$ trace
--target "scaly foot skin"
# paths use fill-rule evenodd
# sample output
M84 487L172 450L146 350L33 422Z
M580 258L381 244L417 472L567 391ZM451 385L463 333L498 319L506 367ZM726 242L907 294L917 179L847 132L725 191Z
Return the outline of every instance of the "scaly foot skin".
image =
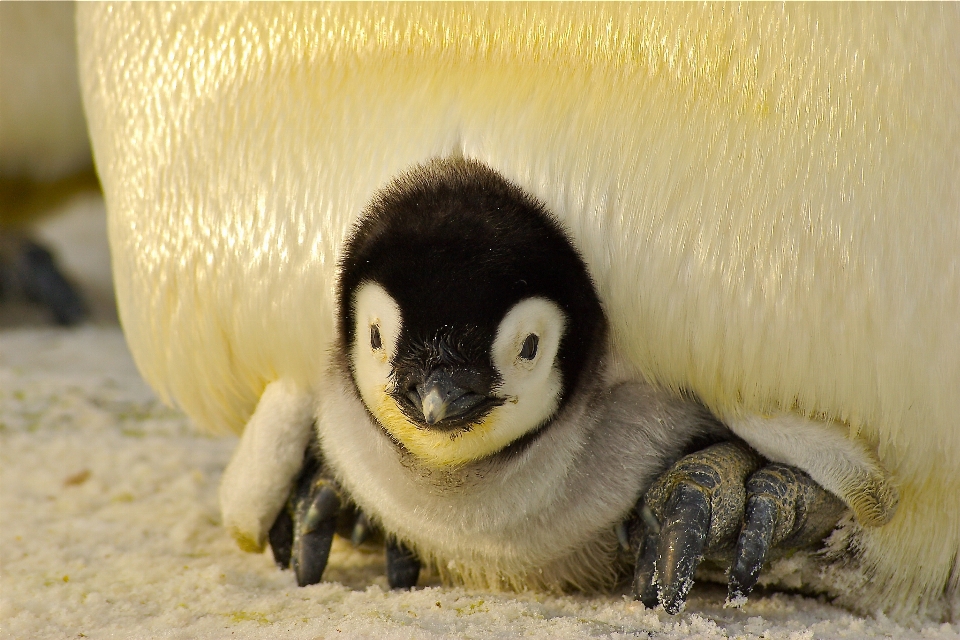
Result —
M769 463L740 442L725 442L684 457L654 483L637 506L637 517L631 532L632 546L637 550L634 588L635 596L651 609L660 603L669 614L679 613L693 584L694 574L703 558L720 559L734 557L728 576L728 601L735 604L742 602L755 586L761 568L773 550L797 549L817 544L833 529L846 507L840 500L820 487L802 471L785 465Z
M338 534L351 540L352 544L359 546L379 533L369 519L352 504L333 480L324 475L321 462L308 452L305 457L304 466L292 490L286 506L277 517L268 535L275 561L281 569L293 568L299 587L319 583L327 564L334 535ZM410 589L416 585L421 565L414 553L396 541L388 540L386 544L386 566L388 582L392 589Z

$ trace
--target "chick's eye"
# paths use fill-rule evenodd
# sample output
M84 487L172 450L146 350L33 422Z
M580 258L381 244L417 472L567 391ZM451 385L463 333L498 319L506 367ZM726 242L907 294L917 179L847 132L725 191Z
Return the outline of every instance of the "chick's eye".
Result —
M539 338L536 334L529 334L524 341L519 356L521 359L528 360L533 360L536 356L538 350Z
M372 350L379 350L382 348L382 344L379 326L375 324L370 326L370 342Z

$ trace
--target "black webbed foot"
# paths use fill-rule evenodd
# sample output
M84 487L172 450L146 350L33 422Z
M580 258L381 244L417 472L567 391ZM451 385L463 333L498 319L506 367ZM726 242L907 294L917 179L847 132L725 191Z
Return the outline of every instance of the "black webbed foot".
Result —
M19 295L50 310L57 324L67 326L78 324L87 318L88 312L86 305L74 287L61 272L53 255L45 248L33 241L17 234L3 232L10 237L0 239L0 297Z
M293 568L299 587L320 583L327 564L333 540L335 534L349 539L354 546L380 542L384 539L375 524L353 504L333 479L325 475L322 463L315 455L316 448L314 442L308 448L304 458L304 465L296 481L286 504L275 520L269 532L269 540L275 561L281 569ZM386 545L386 569L390 588L407 589L414 587L418 579L421 565L414 553L397 541L388 541Z
M654 483L637 507L637 517L631 537L636 544L635 596L650 608L660 603L669 614L680 612L693 584L695 573L704 557L733 563L729 575L730 602L740 602L754 587L760 570L772 550L798 548L818 543L833 529L845 507L841 501L824 490L800 470L777 464L766 465L761 457L741 443L725 442L684 457Z

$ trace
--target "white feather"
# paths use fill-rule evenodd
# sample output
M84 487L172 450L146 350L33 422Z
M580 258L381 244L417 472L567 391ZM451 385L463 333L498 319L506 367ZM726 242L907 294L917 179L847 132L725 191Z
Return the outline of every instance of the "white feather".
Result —
M848 437L841 424L810 420L794 414L781 414L774 416L754 415L728 418L725 422L730 429L746 441L760 454L772 461L788 464L804 469L818 484L843 499L853 510L859 522L866 526L880 526L887 523L894 514L899 500L895 487L891 485L875 458L860 441Z

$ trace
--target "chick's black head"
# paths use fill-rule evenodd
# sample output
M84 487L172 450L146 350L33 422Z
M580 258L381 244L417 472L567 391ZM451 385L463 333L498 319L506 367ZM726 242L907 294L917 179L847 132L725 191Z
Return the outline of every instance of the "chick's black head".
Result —
M433 161L400 177L380 192L369 206L346 247L338 290L340 344L346 352L354 342L356 330L352 295L365 281L379 284L396 302L404 319L392 361L395 399L407 417L427 427L446 428L467 426L506 400L496 394L500 378L491 358L491 347L503 316L521 300L539 296L553 302L562 310L567 322L557 355L564 393L575 387L585 365L604 336L606 320L584 263L560 227L539 202L480 162L457 159ZM426 396L432 392L445 401L448 411L437 420ZM525 340L521 358L536 352L536 335Z

